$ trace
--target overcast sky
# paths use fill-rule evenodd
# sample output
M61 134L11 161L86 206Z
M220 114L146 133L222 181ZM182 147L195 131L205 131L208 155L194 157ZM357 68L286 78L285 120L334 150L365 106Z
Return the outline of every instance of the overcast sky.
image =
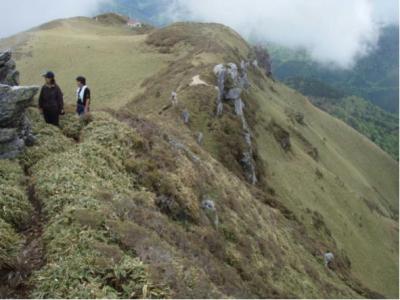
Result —
M55 19L77 16L88 16L97 12L99 6L102 2L113 1L111 0L0 0L0 38L5 37Z
M398 24L398 0L248 0L176 0L171 12L177 20L184 19L216 22L223 23L234 28L246 37L262 41L272 41L286 46L307 49L315 60L326 63L332 63L344 68L351 67L356 58L366 54L375 46L379 35L380 24Z
M246 37L262 41L272 41L286 46L303 48L307 49L315 60L326 63L337 65L344 68L351 67L357 57L364 55L374 47L379 36L379 26L383 24L398 24L399 13L398 0L171 0L170 8L167 13L171 20L191 20L223 23L232 27ZM113 0L59 0L55 1L43 0L0 0L0 37L4 37L57 18L81 15L91 15L97 12L100 3Z

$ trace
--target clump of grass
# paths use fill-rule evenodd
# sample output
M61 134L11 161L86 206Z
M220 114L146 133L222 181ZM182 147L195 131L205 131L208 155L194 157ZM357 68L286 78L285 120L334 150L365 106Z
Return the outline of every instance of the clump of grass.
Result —
M22 241L18 234L15 231L11 225L6 222L0 217L0 237L1 235L0 244L0 269L7 269L12 267L19 252L21 247Z
M163 287L156 286L149 279L146 268L140 260L124 253L117 245L107 243L108 239L104 230L83 229L75 224L71 225L62 221L49 226L45 233L48 252L48 262L45 267L36 273L32 281L35 287L32 296L36 298L138 298L167 297L167 290Z
M84 119L83 119L74 113L66 113L65 115L61 117L60 122L60 127L64 135L77 141L79 141L81 131L85 124Z
M25 189L23 185L24 176L23 171L18 163L19 162L8 160L0 160L0 218L16 227L16 228L21 229L25 227L29 221L32 213L32 207L27 197Z
M36 143L31 147L27 147L21 157L21 161L23 165L27 168L29 168L42 159L50 156L56 153L60 153L66 150L73 145L72 141L61 133L60 129L52 125L49 125L44 122L43 118L36 109L30 108L28 111L28 115L32 122L33 126L32 130L36 138Z

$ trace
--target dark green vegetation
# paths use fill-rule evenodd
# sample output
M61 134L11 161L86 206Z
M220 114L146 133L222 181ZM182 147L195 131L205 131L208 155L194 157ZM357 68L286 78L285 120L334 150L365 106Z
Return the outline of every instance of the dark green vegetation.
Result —
M343 123L316 108L302 95L266 76L259 68L249 66L248 75L252 87L242 92L245 116L251 129L258 183L251 186L245 179L240 158L245 146L240 116L235 115L232 103L225 100L223 116L216 117L216 80L213 69L216 64L237 63L254 58L251 47L231 29L217 24L180 23L129 39L126 31L121 39L110 34L118 31L112 25L106 30L89 19L64 20L63 26L34 35L46 40L46 48L50 56L60 51L56 44L60 39L70 43L77 40L76 30L83 36L93 34L95 42L99 31L105 31L109 40L130 40L130 44L114 43L114 48L129 49L136 45L134 53L124 52L112 56L111 72L116 64L139 63L136 59L142 53L148 62L156 58L166 63L122 91L127 91L137 86L126 105L120 108L111 103L107 91L97 90L96 97L105 111L94 111L91 118L80 121L71 112L63 117L61 130L44 124L36 110L29 111L39 141L15 161L0 161L0 183L9 186L8 194L16 198L11 214L0 215L0 230L8 238L0 241L1 279L20 273L26 275L21 282L0 281L5 295L44 297L165 297L188 298L227 297L256 298L347 298L398 297L398 164L374 144ZM34 211L39 217L41 229L35 237L42 249L39 262L28 266L18 263L30 237L19 224L33 225L26 221L26 211ZM33 56L22 56L25 69L40 62L36 50L44 46L30 41ZM335 253L335 266L331 271L323 266L322 253L328 249ZM201 206L205 198L214 200L218 223ZM97 58L80 41L74 44L84 60ZM169 106L171 91L178 92L178 106ZM183 110L190 112L190 121L185 125L181 119ZM101 73L91 81L95 87L103 79ZM203 143L197 143L198 132L204 133ZM80 63L71 60L69 68L78 68ZM96 65L102 65L106 56L104 51ZM130 72L122 74L130 79Z
M388 112L362 98L355 96L346 96L345 93L326 84L318 80L306 79L297 77L287 79L286 83L303 94L309 96L310 101L319 108L340 119L368 138L397 160L399 159L399 134L398 117L394 114Z
M399 110L399 26L386 26L381 29L381 33L377 48L373 50L370 54L358 60L353 68L346 70L337 69L330 67L326 67L318 63L312 61L308 55L303 51L296 51L272 45L268 46L273 60L273 74L279 79L285 82L290 81L297 77L307 80L317 80L341 91L346 95L355 95L364 98L369 101L389 112L397 114Z

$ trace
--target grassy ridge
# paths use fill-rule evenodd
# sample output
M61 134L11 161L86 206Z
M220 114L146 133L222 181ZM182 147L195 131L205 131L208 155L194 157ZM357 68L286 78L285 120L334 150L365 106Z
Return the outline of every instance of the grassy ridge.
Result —
M51 70L55 72L58 83L63 91L66 102L74 103L76 98L76 87L75 78L79 75L84 75L93 91L92 108L97 109L107 107L117 108L128 102L142 91L140 85L142 81L164 67L169 58L168 55L157 53L148 48L144 42L145 35L136 35L134 31L130 30L122 25L112 26L86 18L78 18L67 21L59 20L25 34L24 41L14 46L15 39L8 39L0 42L2 48L12 47L16 53L16 60L21 76L21 84L43 84L41 74L46 70Z
M163 63L130 86L123 86L119 92L132 92L130 102L119 110L93 113L93 118L82 124L71 112L63 117L61 131L44 124L37 112L31 114L39 144L26 151L20 162L30 171L46 220L43 237L47 261L31 278L35 286L31 294L40 297L203 297L316 297L353 298L378 296L370 290L394 297L398 295L398 219L398 164L375 145L343 123L316 108L297 92L264 76L260 70L252 67L249 76L252 87L243 93L246 117L252 129L259 184L253 187L245 181L239 164L242 136L240 119L233 113L232 103L225 102L223 117L215 118L216 80L211 70L217 64L251 59L251 50L243 39L227 27L215 24L178 23L147 35L128 36L113 46L119 47L132 38L148 60L160 58ZM98 25L86 19L73 19L34 34L25 46L41 47L33 42L35 36L59 34L58 39L67 43L76 40L70 32L77 30L88 40L97 40L100 31L108 41L118 39L118 32L127 32L121 27ZM101 50L97 59L88 52L84 52L85 44L77 43L83 58L94 61L99 74L91 78L99 104L112 107L106 90L101 88L103 71ZM337 264L334 272L324 268L321 255L327 248L335 253ZM219 222L216 226L213 218L201 206L206 197L215 202ZM20 57L26 71L38 59L37 55ZM172 90L178 91L179 104L175 107L167 107ZM127 65L131 56L112 56L114 65ZM58 48L50 38L46 52L56 55ZM182 110L189 111L191 118L186 126L182 121ZM206 84L190 85L197 74ZM282 137L289 137L290 147L282 149ZM204 133L204 143L200 145L196 141L198 132ZM133 80L126 71L124 80Z

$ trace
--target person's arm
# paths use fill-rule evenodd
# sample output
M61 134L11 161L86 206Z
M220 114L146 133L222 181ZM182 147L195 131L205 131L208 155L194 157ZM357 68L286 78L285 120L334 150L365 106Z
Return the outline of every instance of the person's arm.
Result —
M60 88L58 86L58 105L60 114L64 114L64 109L63 94Z
M85 104L84 111L86 114L89 110L91 96L90 94L90 90L87 88L85 91L85 97L86 99Z
M38 107L40 112L43 112L43 88L42 86L40 93L38 101Z

